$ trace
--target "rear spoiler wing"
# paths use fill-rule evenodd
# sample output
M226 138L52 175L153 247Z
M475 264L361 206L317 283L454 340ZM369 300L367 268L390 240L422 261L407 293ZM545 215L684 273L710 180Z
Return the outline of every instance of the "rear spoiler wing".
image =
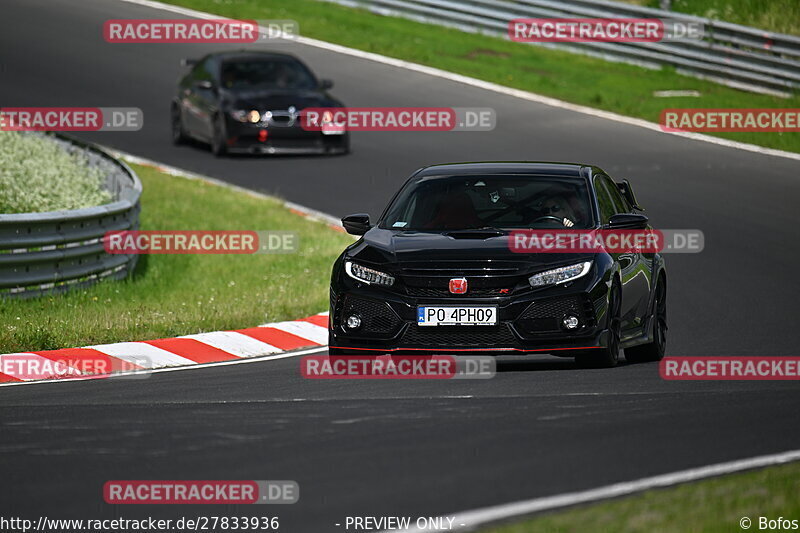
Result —
M632 187L630 183L627 179L624 179L620 182L615 183L621 193L632 207L640 211L644 211L644 209L639 205L637 201Z

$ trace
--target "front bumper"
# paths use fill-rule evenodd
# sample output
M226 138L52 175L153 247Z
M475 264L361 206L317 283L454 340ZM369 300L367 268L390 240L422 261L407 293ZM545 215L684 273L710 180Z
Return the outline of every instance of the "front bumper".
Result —
M606 345L606 328L607 286L602 280L569 287L558 286L529 291L524 294L510 297L476 298L416 298L366 286L351 286L337 294L332 289L331 298L329 346L356 353L369 352L419 352L452 353L473 352L496 353L550 353L563 356L573 356L580 351L598 348ZM418 305L497 305L499 324L495 326L418 326L416 322ZM358 313L363 323L356 331L348 330L343 324L347 316ZM581 322L576 330L567 330L562 325L562 318L568 314L576 315Z
M305 131L297 124L290 126L272 126L237 122L229 119L226 124L227 151L232 153L271 154L336 154L347 153L349 149L349 137L347 133L340 135L325 135L317 131ZM262 137L261 131L266 132L266 138Z

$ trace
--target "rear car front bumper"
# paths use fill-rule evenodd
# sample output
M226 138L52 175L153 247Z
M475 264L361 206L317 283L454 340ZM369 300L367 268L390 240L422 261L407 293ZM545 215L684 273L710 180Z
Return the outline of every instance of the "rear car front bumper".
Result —
M349 152L349 134L345 133L340 135L325 135L318 131L307 131L302 129L298 122L291 126L272 126L259 124L241 123L229 119L226 124L227 151L231 153L274 154L340 154Z

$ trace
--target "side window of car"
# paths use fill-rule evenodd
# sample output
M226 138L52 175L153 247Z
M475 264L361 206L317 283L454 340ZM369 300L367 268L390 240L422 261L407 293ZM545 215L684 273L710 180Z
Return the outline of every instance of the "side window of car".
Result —
M628 204L616 185L608 176L601 176L601 179L608 189L616 213L631 213L631 208Z
M213 71L214 61L212 57L208 57L196 65L192 72L193 81L214 81Z
M611 216L616 213L614 204L603 179L602 176L595 176L594 181L594 187L597 198L601 221L602 224L607 224Z

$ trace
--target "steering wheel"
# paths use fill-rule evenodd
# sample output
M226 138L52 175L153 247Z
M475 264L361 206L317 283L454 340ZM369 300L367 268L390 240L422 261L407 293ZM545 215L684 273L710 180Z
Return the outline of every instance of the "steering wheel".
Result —
M548 215L549 216L542 216L532 221L532 224L535 224L539 222L550 221L552 221L564 226L563 221L563 220L557 217Z

